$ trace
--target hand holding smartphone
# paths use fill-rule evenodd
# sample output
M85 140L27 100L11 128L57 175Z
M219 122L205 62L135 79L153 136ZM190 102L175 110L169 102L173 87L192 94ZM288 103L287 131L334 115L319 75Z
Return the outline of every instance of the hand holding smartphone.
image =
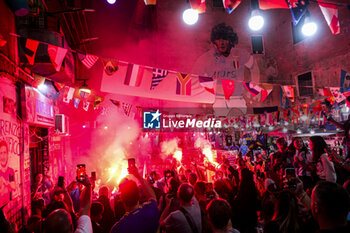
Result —
M57 186L63 188L64 184L64 177L63 176L59 176L58 181L58 182Z
M86 169L85 164L78 164L77 167L77 177L76 177L78 182L83 182L85 179L86 173Z

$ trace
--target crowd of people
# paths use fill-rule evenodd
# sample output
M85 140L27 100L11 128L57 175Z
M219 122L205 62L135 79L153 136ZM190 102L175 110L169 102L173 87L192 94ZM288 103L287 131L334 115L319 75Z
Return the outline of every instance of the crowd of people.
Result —
M86 176L81 182L74 181L68 185L54 186L51 179L43 178L41 174L36 176L32 189L32 213L25 225L19 232L44 232L48 233L83 232L101 232L122 233L127 232L208 233L221 232L262 233L344 232L350 232L350 163L345 156L340 156L331 149L321 136L311 136L307 147L302 138L294 138L288 146L286 139L281 137L276 140L278 151L269 155L261 154L254 157L246 156L238 156L233 160L224 159L220 165L203 168L196 164L182 165L180 169L169 169L165 171L153 171L144 179L136 167L129 167L129 176L120 181L117 194L112 196L109 187L102 185L95 194L95 180ZM1 213L1 229L6 229L5 232L16 232ZM208 174L213 174L211 182L208 181Z

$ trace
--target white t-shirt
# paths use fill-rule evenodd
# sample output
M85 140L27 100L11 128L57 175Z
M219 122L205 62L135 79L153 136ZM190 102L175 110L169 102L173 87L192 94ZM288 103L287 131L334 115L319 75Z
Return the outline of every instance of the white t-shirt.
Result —
M197 59L192 70L192 73L202 76L209 77L217 78L216 95L224 95L220 79L225 79L239 81L244 81L244 67L252 68L253 64L253 57L245 49L232 48L229 56L225 57L217 52L216 48L212 48ZM233 96L243 96L243 87L242 83L236 81L235 86L235 91Z
M90 217L86 215L81 215L83 216L80 216L77 222L77 227L75 231L75 233L91 233L93 232L92 227L92 225Z

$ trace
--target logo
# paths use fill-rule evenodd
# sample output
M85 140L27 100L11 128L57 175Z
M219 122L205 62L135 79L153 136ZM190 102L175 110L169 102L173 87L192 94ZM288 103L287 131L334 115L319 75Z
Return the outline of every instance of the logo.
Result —
M158 109L156 112L143 112L143 128L146 129L160 129L161 127L161 114Z

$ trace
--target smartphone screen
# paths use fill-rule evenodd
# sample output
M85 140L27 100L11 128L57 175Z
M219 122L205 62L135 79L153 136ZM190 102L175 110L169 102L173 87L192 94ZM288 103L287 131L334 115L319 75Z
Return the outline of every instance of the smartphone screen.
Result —
M295 173L295 169L293 168L286 168L285 171L285 176L288 177L295 177L296 176Z
M128 158L128 167L130 168L131 167L135 167L135 159L134 158L130 158L129 160Z
M78 164L77 167L77 181L81 181L80 182L84 180L85 178L86 173L85 164Z
M63 187L64 181L64 177L63 176L59 176L58 181L58 185L57 183L58 187Z

